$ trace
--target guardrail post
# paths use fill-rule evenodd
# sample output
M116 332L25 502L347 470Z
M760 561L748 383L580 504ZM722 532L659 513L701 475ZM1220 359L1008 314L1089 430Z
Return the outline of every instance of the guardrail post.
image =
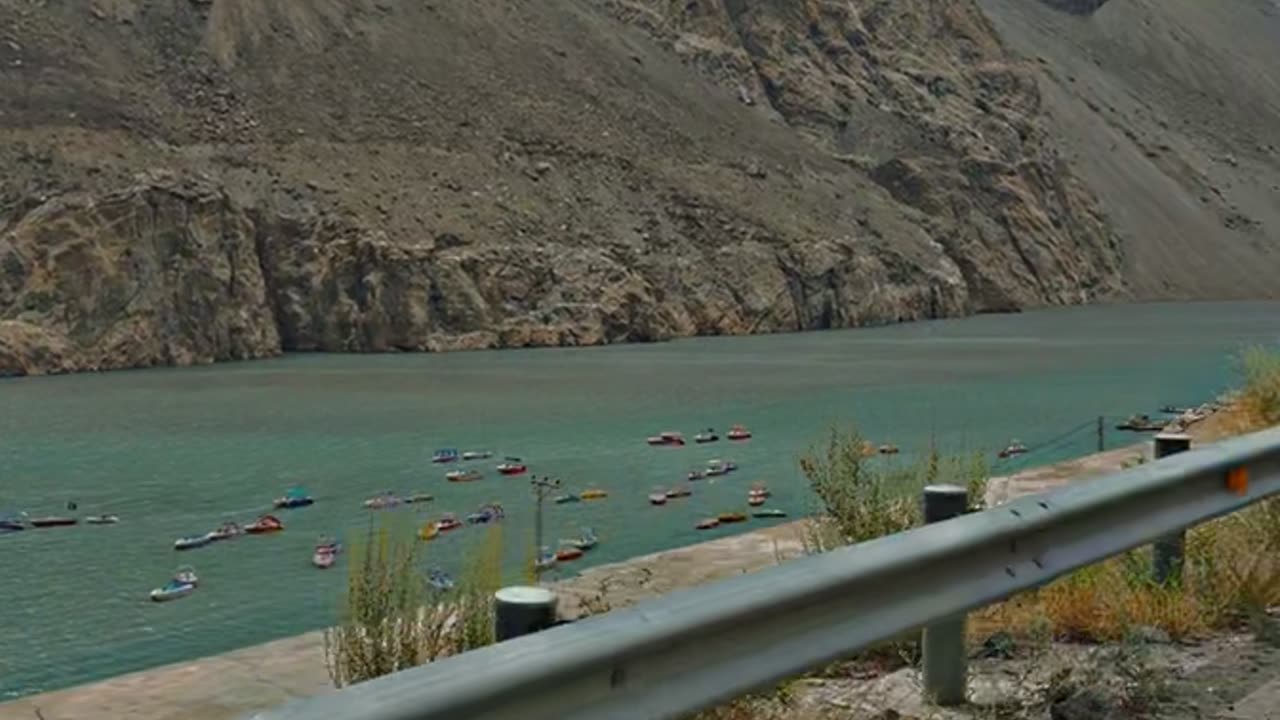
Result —
M967 673L967 656L965 644L966 615L962 614L940 620L925 627L922 633L922 662L924 691L929 700L940 706L964 704L966 697ZM954 485L932 485L925 488L923 493L924 519L926 523L940 522L965 514L968 506L967 488Z
M500 589L495 594L495 637L498 642L544 630L556 623L556 597L549 589L533 586L513 586Z
M1183 569L1186 532L1183 530L1156 541L1153 545L1153 577L1156 582L1162 584L1180 582ZM1154 440L1154 456L1156 460L1189 450L1191 446L1191 439L1188 435L1176 433L1159 433Z

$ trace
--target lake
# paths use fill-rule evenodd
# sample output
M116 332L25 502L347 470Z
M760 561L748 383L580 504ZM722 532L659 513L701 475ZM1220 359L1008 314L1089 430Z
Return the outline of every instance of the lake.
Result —
M508 515L502 525L509 566L516 569L531 545L533 509L528 477L501 478L492 464L507 454L522 457L534 474L558 477L570 490L596 486L611 493L603 502L547 506L544 516L548 543L592 525L601 537L600 547L557 574L760 526L761 520L705 532L693 530L697 519L745 506L745 492L753 481L766 481L774 493L770 504L798 515L812 507L795 458L833 424L856 422L870 440L900 445L903 455L877 462L907 463L934 439L946 451L986 452L997 473L1090 452L1096 445L1093 422L1205 401L1236 382L1235 356L1249 343L1280 344L1280 303L1208 303L1076 308L838 332L684 340L665 344L426 355L301 355L240 364L0 381L0 510L56 515L74 500L79 514L116 513L121 524L38 530L0 536L0 700L315 630L335 618L346 562L325 573L310 566L311 549L320 533L349 536L367 527L370 514L360 503L381 490L433 493L436 501L408 510L426 519L447 511L466 514L488 500L502 501ZM208 532L224 520L252 521L294 483L318 498L314 507L279 513L287 528L277 535L242 538L179 554L171 547L178 536ZM697 483L694 496L651 508L645 498L656 487L682 483L686 472L716 457L734 460L741 470L725 478ZM661 431L725 430L739 422L755 432L750 443L651 449L644 438ZM449 484L429 456L438 447L493 450L480 482ZM458 575L464 549L482 538L484 530L465 527L426 546L426 561ZM146 596L183 563L197 568L202 586L185 600L155 605ZM996 463L994 453L1015 437L1033 450L1014 462ZM1108 430L1109 446L1140 439Z

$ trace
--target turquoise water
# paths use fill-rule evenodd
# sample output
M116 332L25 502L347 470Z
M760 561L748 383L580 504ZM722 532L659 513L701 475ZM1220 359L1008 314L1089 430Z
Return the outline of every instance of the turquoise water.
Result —
M416 511L428 518L446 510L466 514L484 501L501 500L509 512L504 534L511 563L521 560L533 523L528 478L500 479L487 462L484 481L450 485L427 458L439 446L523 456L535 473L555 475L573 489L595 485L611 492L604 502L547 507L547 537L553 541L592 524L603 541L576 569L758 527L759 521L706 533L693 530L697 518L744 506L749 483L766 480L774 492L773 505L799 514L809 505L794 458L831 423L856 420L871 439L901 445L905 463L934 436L946 450L997 450L1013 436L1038 450L1018 464L1037 464L1091 451L1096 441L1088 424L1098 414L1115 418L1208 399L1234 382L1233 354L1248 342L1280 343L1280 304L1238 303L1082 308L828 333L689 340L657 345L428 355L363 356L303 355L247 364L0 381L0 509L55 515L73 498L84 515L108 511L122 516L121 525L43 530L0 536L0 698L9 698L217 652L318 628L334 617L345 565L324 573L309 566L310 550L318 533L358 533L370 516L359 503L380 490L432 492L437 500ZM295 482L319 498L312 508L281 513L288 529L272 537L248 537L181 554L171 550L175 537L209 530L225 519L251 520ZM647 506L646 494L717 456L734 459L743 469L661 509ZM658 449L645 446L645 436L667 429L694 431L746 423L756 434L750 444ZM203 584L190 598L155 606L146 595L182 563L195 564ZM430 544L428 561L457 573L461 550L484 534L468 527ZM1109 434L1108 443L1133 442L1133 435Z

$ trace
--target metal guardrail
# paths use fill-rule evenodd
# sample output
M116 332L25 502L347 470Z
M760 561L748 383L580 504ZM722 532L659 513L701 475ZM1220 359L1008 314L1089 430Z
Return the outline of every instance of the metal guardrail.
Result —
M430 718L503 720L673 718L722 702L836 660L873 643L1036 587L1064 574L1236 510L1280 492L1280 428L1197 449L1105 477L821 555L797 559L763 571L673 593L629 608L529 635L252 716L258 720L422 720Z

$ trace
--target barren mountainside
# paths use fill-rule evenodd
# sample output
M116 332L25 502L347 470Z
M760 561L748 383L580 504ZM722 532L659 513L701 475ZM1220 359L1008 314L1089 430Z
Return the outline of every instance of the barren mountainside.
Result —
M391 351L586 344L851 326L1126 297L1213 296L1215 289L1187 283L1186 262L1145 270L1134 263L1160 244L1119 213L1124 198L1105 196L1108 174L1080 158L1092 152L1052 114L1059 61L1009 49L1058 18L1089 24L1095 17L1011 0L934 0L0 0L0 374L44 373L263 357L287 350ZM1275 224L1256 211L1242 260L1274 262ZM1178 240L1196 250L1220 241L1217 235Z

